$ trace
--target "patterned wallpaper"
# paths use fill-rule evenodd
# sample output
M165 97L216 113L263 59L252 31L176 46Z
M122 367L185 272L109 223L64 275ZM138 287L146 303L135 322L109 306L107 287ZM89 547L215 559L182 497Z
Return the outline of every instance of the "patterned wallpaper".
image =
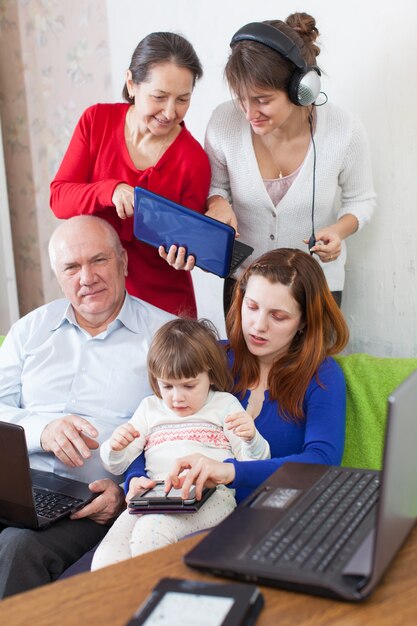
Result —
M106 3L95 0L0 0L0 113L2 125L6 171L20 309L22 315L47 301L59 296L59 290L49 266L47 247L49 237L57 221L49 207L49 184L56 172L81 112L88 106L98 101L111 101L111 81L107 26Z

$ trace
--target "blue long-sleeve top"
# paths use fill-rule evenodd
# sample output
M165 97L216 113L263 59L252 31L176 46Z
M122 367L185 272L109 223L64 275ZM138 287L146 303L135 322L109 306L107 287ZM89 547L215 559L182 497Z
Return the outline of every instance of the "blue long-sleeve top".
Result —
M268 391L265 392L265 399L260 413L255 421L258 431L269 443L271 451L271 459L255 461L238 461L230 458L226 462L233 463L236 472L234 481L227 486L235 489L238 502L262 483L283 464L288 461L332 465L339 465L342 458L345 434L346 390L343 373L339 365L331 358L327 358L318 369L318 381L315 375L307 388L303 404L304 416L303 420L284 419L279 415L277 402L270 399ZM127 487L132 477L146 475L143 454L130 465L125 475L125 484ZM240 400L245 409L247 406L250 394L249 389Z

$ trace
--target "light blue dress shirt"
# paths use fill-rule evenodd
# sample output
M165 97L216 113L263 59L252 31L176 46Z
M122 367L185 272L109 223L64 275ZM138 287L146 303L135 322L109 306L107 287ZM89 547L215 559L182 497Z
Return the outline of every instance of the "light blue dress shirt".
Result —
M33 311L14 324L0 349L0 420L20 424L25 430L31 466L87 482L100 478L112 476L105 471L101 464L98 450L79 468L70 468L57 459L53 453L45 453L40 447L40 437L45 426L55 419L74 413L85 418L99 431L98 442L106 440L116 427L130 418L144 397L152 393L148 383L146 360L150 342L155 331L174 316L127 294L124 303L116 319L109 324L107 330L94 337L80 328L76 321L72 306L67 299L56 300Z

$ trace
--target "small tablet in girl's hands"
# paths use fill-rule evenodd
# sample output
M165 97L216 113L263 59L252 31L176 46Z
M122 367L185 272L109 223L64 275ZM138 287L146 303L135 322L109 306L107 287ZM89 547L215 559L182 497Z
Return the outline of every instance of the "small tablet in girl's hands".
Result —
M148 489L144 489L139 492L129 501L128 508L130 513L164 512L186 512L188 513L197 511L211 495L215 492L215 488L204 488L201 500L196 500L195 488L194 484L189 491L189 495L187 499L182 499L182 489L172 489L167 493L165 493L165 485L164 481L158 481L155 487Z
M196 501L195 492L195 487L193 484L189 491L189 497L185 500L182 499L182 490L171 488L169 492L165 492L165 481L157 481L157 484L151 488L144 488L129 501L139 505L146 505L150 500L153 504L158 501L165 502L182 502L186 504L192 504Z
M127 626L193 626L197 623L207 626L245 626L253 625L264 604L263 597L260 591L256 586L242 583L216 583L168 578L164 578L154 588L151 595L132 617Z

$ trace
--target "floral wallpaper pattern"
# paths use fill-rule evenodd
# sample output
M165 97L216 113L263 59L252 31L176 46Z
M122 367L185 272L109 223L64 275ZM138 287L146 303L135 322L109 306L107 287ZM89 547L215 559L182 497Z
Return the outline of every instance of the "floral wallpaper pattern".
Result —
M49 206L49 185L57 170L79 116L86 107L98 101L111 101L111 81L107 26L106 3L95 0L0 0L0 114L4 144L5 162L20 310L21 316L47 301L59 296L59 290L49 266L47 247L49 237L57 222Z

